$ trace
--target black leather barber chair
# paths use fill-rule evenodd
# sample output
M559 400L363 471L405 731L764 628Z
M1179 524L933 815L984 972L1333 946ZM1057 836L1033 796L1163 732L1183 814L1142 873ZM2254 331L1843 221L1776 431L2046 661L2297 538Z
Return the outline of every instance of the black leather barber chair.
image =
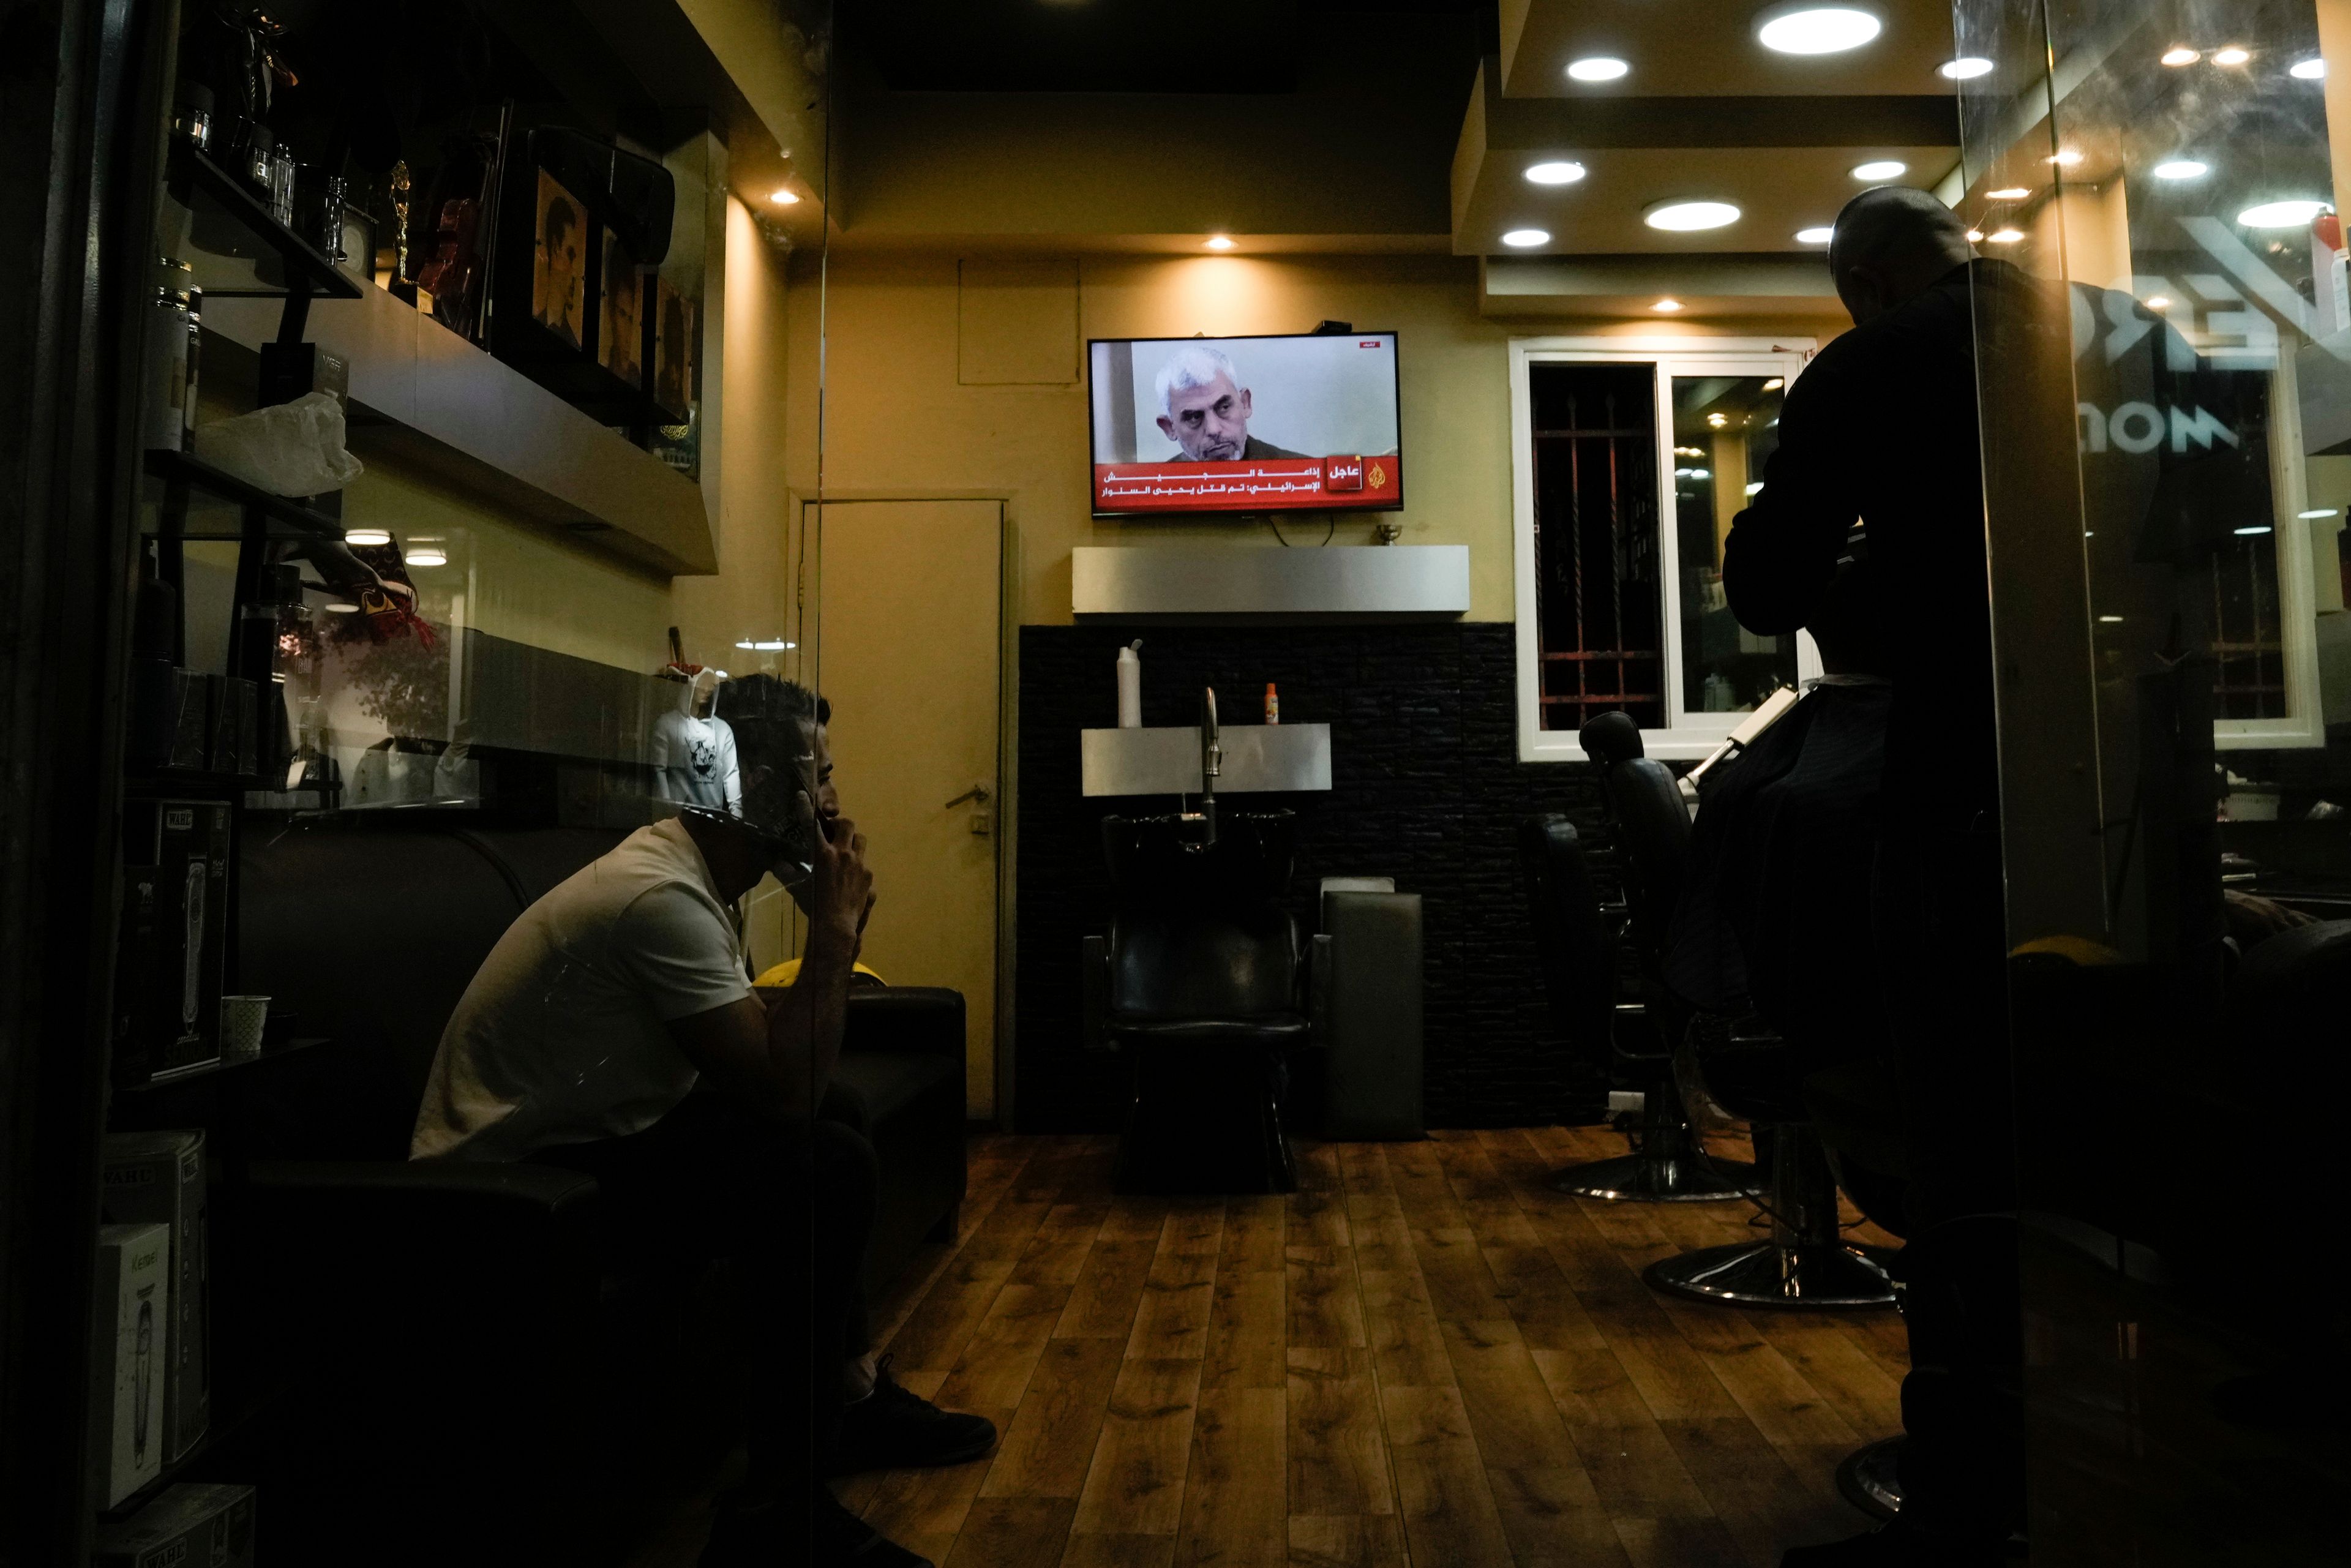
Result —
M1297 923L1279 900L1291 875L1295 821L1288 812L1224 815L1209 842L1198 818L1106 818L1102 828L1112 879L1113 917L1108 934L1083 939L1084 990L1088 1043L1123 1051L1132 1063L1133 1094L1114 1178L1121 1191L1163 1193L1289 1192L1296 1187L1295 1164L1280 1120L1289 1052L1311 1039L1305 949Z
M1896 1295L1884 1265L1842 1239L1835 1179L1803 1104L1799 1074L1787 1046L1778 1037L1691 1014L1674 1001L1659 977L1653 996L1671 1041L1686 1113L1700 1083L1692 1063L1703 1057L1703 1091L1715 1103L1757 1127L1759 1149L1769 1146L1769 1178L1753 1198L1772 1222L1770 1239L1701 1249L1658 1261L1644 1272L1653 1287L1683 1296L1744 1306L1853 1308L1891 1306ZM1688 877L1691 821L1677 780L1660 764L1639 754L1637 727L1627 715L1603 715L1585 726L1581 737L1588 754L1601 764L1604 793L1625 846L1634 937L1645 977L1661 976L1667 928Z
M1612 1083L1639 1086L1644 1099L1633 1154L1566 1166L1549 1179L1554 1190L1599 1199L1642 1201L1719 1201L1740 1197L1753 1168L1739 1162L1705 1163L1674 1084L1670 1051L1645 1001L1623 999L1614 930L1626 910L1604 905L1582 841L1567 817L1552 814L1521 820L1518 845L1552 1022L1571 1051L1584 1054L1607 1073ZM1640 737L1635 729L1629 741L1637 758Z

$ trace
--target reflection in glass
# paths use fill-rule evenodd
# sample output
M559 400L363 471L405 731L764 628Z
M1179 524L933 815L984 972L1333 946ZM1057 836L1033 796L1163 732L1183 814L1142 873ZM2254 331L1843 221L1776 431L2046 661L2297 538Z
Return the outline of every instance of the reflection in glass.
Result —
M1774 690L1796 683L1795 639L1755 634L1740 626L1728 606L1721 580L1722 550L1733 518L1761 485L1765 461L1775 448L1783 383L1778 376L1675 376L1671 382L1676 537L1679 565L1682 706L1686 713L1750 712Z

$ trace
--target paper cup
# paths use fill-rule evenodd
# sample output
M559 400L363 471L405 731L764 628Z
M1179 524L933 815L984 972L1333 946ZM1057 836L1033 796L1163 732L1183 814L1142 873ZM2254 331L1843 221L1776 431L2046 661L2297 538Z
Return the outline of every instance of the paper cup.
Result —
M223 1060L249 1060L260 1054L270 998L266 996L225 996L221 998L221 1046Z

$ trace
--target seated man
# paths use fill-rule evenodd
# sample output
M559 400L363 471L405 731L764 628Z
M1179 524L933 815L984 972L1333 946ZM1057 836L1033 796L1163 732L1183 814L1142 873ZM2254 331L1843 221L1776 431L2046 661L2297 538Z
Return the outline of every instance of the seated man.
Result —
M753 676L728 706L739 751L742 815L700 807L636 833L531 905L499 940L458 1005L439 1046L412 1141L413 1159L544 1160L594 1175L618 1218L709 1257L727 1257L748 1308L776 1315L754 1338L747 1403L751 1466L745 1486L724 1502L702 1562L710 1568L799 1563L928 1568L843 1510L817 1478L820 1470L962 1462L987 1451L996 1431L984 1418L943 1413L894 1383L868 1354L857 1283L875 1202L875 1153L854 1131L820 1113L841 1038L846 992L874 895L862 838L838 809L826 757L823 706L791 683ZM763 1007L747 984L729 908L773 869L810 915L799 982Z

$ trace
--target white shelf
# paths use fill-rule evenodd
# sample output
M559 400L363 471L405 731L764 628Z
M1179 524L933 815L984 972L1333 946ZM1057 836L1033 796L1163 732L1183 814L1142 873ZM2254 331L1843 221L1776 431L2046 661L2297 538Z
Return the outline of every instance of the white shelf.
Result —
M1296 548L1238 546L1081 547L1072 550L1073 612L1079 616L1173 616L1257 620L1344 615L1431 619L1462 616L1469 610L1468 547L1450 545Z
M1196 794L1201 793L1201 737L1196 727L1092 729L1081 731L1082 794L1089 797ZM1326 791L1332 788L1330 727L1327 724L1225 726L1220 734L1221 762L1216 794Z

